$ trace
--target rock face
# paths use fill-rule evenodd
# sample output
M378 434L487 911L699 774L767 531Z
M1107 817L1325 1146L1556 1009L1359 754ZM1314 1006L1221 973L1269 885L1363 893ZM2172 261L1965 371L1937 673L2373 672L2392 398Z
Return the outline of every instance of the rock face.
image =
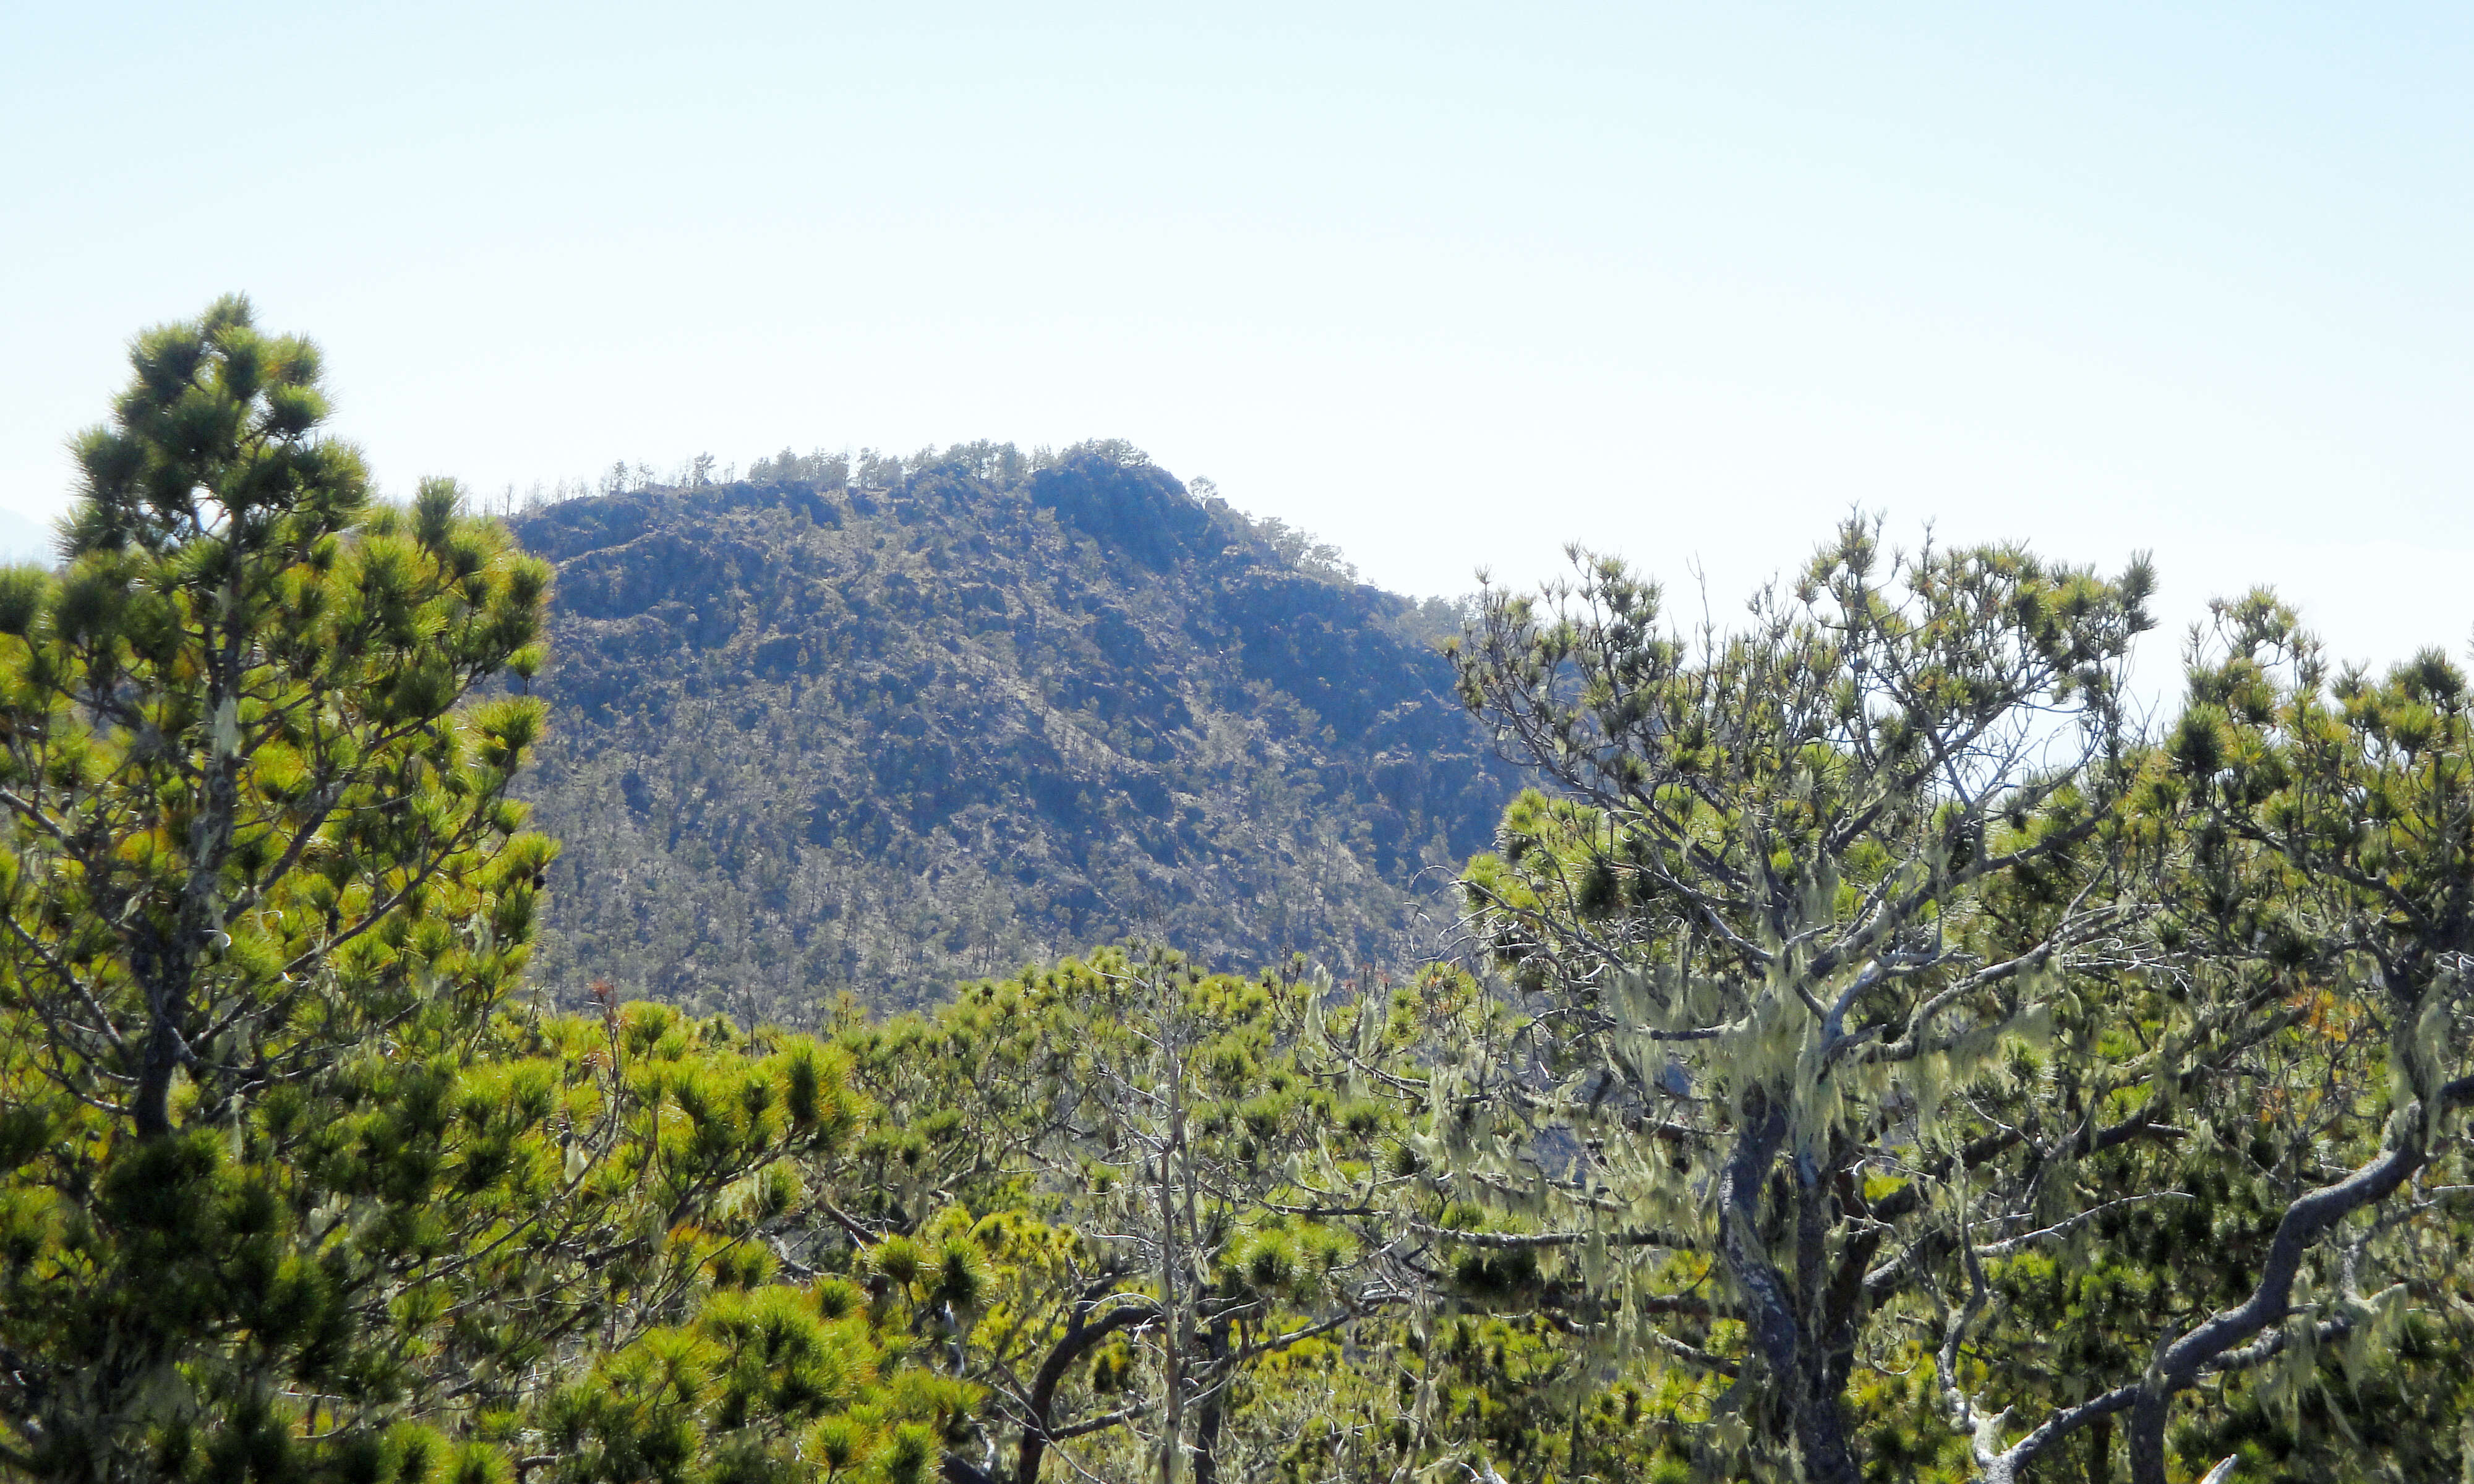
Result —
M707 1011L809 1021L846 992L888 1009L939 995L953 981L1137 933L1239 967L1307 947L1384 964L1415 954L1447 913L1437 873L1484 846L1514 782L1454 700L1435 613L1294 556L1294 545L1125 450L1100 445L1032 467L1013 452L871 465L866 474L572 500L517 519L518 537L558 566L551 666L539 683L552 703L554 740L528 784L537 825L564 839L542 969L552 993L571 999L593 979Z

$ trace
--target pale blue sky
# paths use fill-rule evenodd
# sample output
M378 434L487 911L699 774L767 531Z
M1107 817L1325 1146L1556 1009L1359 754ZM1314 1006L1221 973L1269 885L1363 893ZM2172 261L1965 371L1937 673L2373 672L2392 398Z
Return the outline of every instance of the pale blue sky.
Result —
M2107 565L2152 547L2177 621L2213 591L2270 580L2301 599L2342 652L2377 658L2469 636L2474 471L2474 9L2452 7L1837 7L720 6L16 5L0 7L0 510L44 517L66 499L65 435L102 415L128 334L235 288L327 347L343 431L363 443L390 489L437 471L487 488L778 448L1113 436L1342 545L1373 581L1416 593L1464 590L1476 564L1530 581L1578 538L1681 582L1697 562L1720 603L1802 553L1851 502L1959 538L2012 536Z

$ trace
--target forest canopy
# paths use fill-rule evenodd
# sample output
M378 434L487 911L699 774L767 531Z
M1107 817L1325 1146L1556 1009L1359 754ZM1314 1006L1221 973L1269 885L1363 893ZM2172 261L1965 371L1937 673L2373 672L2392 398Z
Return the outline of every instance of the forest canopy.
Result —
M1903 546L1853 517L1729 628L1673 623L1654 582L1580 550L1564 582L1477 598L1447 648L1294 532L1246 522L1116 443L1031 460L992 444L891 473L784 455L753 485L572 503L509 530L441 480L392 505L324 422L321 357L232 299L139 336L109 420L76 440L81 487L56 565L0 572L0 1470L30 1480L511 1484L1353 1480L2304 1481L2461 1478L2474 1466L2466 1103L2474 1098L2474 694L2441 650L2379 672L2335 664L2272 592L2229 599L2185 642L2179 711L2147 728L2122 701L2154 575L2064 566L2015 546ZM649 979L613 911L539 964L546 897L633 872L627 901L653 900L734 808L752 831L737 901L794 919L760 830L787 818L849 857L1008 839L1071 889L982 899L1055 908L1119 869L1159 890L1167 926L1250 860L1258 898L1306 891L1321 859L1447 875L1453 948L1417 955L1361 890L1198 955L1152 939L967 972L846 954L838 998L759 1003L738 977L706 993L684 948ZM996 721L1081 728L1086 802L985 795L936 817L937 753L883 773L745 758L692 809L674 772L659 852L642 822L604 826L579 879L527 801L636 811L643 765L740 666L780 663L782 694L898 679L876 637L992 666L1056 626L1038 665L1063 691ZM694 566L679 513L747 514L731 612L653 613L647 549ZM1251 699L1213 704L1219 754L1142 732L1150 647L1173 644ZM638 776L528 773L565 728L635 728ZM986 583L990 511L1079 577ZM560 610L600 616L599 655L554 682ZM631 643L667 677L666 706L611 706ZM1219 802L1182 785L1218 756ZM1457 709L1421 709L1427 663Z

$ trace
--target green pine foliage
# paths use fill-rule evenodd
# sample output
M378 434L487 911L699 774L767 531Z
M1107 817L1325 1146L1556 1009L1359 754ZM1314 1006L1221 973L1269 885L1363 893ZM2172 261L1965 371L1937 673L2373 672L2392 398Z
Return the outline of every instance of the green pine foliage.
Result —
M571 1439L546 1467L585 1477L611 1448L661 1448L681 1480L787 1464L782 1429L839 1415L867 1477L915 1477L916 1431L958 1411L958 1393L901 1389L870 1340L835 1329L750 1352L716 1292L768 1274L758 1233L796 1197L788 1160L850 1136L857 1112L833 1054L800 1041L757 1046L654 1006L567 1021L518 1008L549 842L528 832L507 784L541 728L542 705L494 688L533 669L547 570L432 482L406 511L372 503L353 451L318 438L317 355L304 342L259 334L243 300L223 300L200 320L142 335L112 423L79 440L86 495L64 529L65 567L12 572L0 586L0 798L10 839L0 886L0 1464L14 1475L81 1480L504 1479L540 1438ZM597 1365L613 1376L672 1370L657 1421L568 1388ZM837 1365L851 1384L811 1396L807 1373Z
M355 452L320 435L319 356L230 300L138 338L111 421L77 440L85 488L55 567L0 574L0 1475L102 1484L952 1484L1823 1479L1872 1484L2361 1482L2474 1477L2474 1177L2461 1113L2474 1088L2474 683L2438 652L2378 674L2334 667L2272 593L2223 604L2187 650L2188 705L2150 735L2119 704L2150 579L2061 568L2013 547L1895 553L1855 520L1737 633L1672 631L1654 587L1604 560L1542 593L1418 609L1361 586L1335 552L1175 483L1125 444L764 460L750 482L570 501L509 533L433 480L401 508L374 499ZM1417 871L1453 867L1479 954L1414 965ZM1457 662L1462 702L1544 785L1515 797L1436 683ZM1194 958L1141 941L1055 954L1149 924L1201 946ZM1426 647L1439 622L1467 626L1451 661Z
M1763 594L1745 632L1679 636L1661 621L1657 589L1603 560L1538 598L1491 597L1460 660L1467 696L1561 788L1523 796L1466 879L1492 953L1537 1016L1523 1054L1470 1062L1452 1084L1469 1110L1447 1162L1552 1248L1597 1255L1573 1275L1605 1307L1600 1343L1657 1351L1729 1385L1703 1439L1728 1470L1847 1482L1933 1462L2000 1484L2060 1468L2153 1484L2224 1460L2329 1477L2397 1477L2460 1461L2462 1402L2429 1417L2400 1412L2405 1376L2462 1400L2462 1141L2440 1132L2474 1092L2469 766L2464 680L2439 657L2332 682L2307 635L2266 595L2228 607L2191 660L2192 706L2161 748L2129 730L2116 703L2125 642L2144 626L2145 569L2109 583L2009 548L1894 553L1852 520L1790 589Z
M1559 1313L1541 1312L1536 1263L1492 1266L1452 1252L1452 1209L1426 1190L1415 1150L1435 1145L1419 1096L1443 1040L1498 1015L1467 975L1438 969L1408 985L1343 987L1297 964L1249 978L1206 973L1167 951L1132 946L963 987L939 1009L875 1021L851 1005L835 1039L881 1120L850 1157L810 1165L813 1212L804 1265L890 1278L934 1313L930 1362L982 1390L974 1476L1027 1484L1041 1477L1290 1479L1408 1477L1479 1464L1520 1481L1610 1477L1691 1456L1687 1430L1672 1423L1673 1383L1637 1365L1609 1380Z

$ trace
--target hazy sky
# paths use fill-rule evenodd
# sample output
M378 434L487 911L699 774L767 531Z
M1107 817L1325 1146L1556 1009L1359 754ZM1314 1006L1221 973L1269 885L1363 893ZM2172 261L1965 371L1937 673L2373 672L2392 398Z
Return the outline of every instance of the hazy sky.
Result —
M487 489L772 449L1117 437L1341 545L1374 582L1419 594L1466 590L1475 565L1528 582L1577 538L1686 585L1697 564L1720 604L1802 553L1851 504L1955 539L2013 537L2105 565L2152 548L2177 622L2216 592L2268 580L2299 598L2342 652L2371 658L2468 640L2474 547L2474 8L1863 7L1589 7L736 6L0 5L0 510L43 519L67 498L63 438L103 414L132 331L245 289L270 327L309 332L327 347L340 417L394 491L433 471Z

